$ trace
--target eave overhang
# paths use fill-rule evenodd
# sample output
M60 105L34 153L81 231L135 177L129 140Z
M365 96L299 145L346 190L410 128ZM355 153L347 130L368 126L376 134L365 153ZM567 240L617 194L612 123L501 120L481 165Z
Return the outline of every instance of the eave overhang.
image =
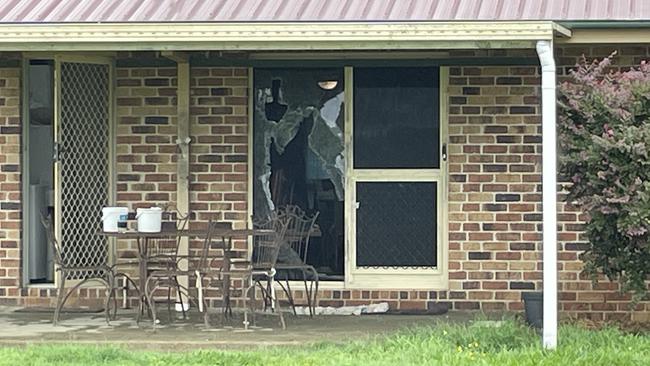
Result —
M364 23L334 22L307 23L303 22L279 23L68 23L0 24L0 51L75 51L218 50L395 50L505 48L534 48L536 40L550 40L556 37L571 37L570 30L551 21L490 22L394 22L388 23L368 22Z

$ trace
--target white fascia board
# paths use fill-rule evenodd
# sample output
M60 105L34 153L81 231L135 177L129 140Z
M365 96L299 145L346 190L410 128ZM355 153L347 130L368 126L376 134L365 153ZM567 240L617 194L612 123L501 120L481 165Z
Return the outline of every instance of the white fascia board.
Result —
M356 23L352 22L288 23L112 23L0 24L0 51L47 51L94 50L99 51L142 50L301 50L437 49L490 48L525 48L534 47L537 40L551 40L556 36L570 36L570 31L552 22L521 21L517 22L400 22L382 23L376 22Z

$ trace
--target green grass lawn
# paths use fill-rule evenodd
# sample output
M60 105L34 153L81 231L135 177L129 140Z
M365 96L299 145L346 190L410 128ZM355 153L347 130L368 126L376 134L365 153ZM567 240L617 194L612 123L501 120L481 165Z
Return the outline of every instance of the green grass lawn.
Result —
M373 340L342 345L332 344L322 344L305 347L281 348L267 348L245 351L200 350L189 352L165 352L143 351L107 346L42 345L10 348L0 348L0 365L237 365L440 365L550 365L554 366L573 365L632 365L637 366L650 365L650 334L634 335L611 328L595 331L572 326L562 326L560 332L560 344L556 351L546 351L541 348L539 336L533 331L513 321L507 321L496 327L469 325L443 325L433 328L409 329L388 337L378 337Z

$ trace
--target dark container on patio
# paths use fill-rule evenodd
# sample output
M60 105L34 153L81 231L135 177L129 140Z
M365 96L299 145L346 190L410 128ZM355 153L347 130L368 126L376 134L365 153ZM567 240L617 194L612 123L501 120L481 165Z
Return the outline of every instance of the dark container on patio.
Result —
M522 298L524 302L525 315L525 319L527 323L531 326L535 328L542 328L543 324L543 292L522 292Z

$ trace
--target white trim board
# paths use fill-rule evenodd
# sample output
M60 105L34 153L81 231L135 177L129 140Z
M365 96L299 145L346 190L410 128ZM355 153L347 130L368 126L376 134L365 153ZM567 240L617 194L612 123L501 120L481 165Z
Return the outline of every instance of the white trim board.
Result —
M464 22L361 22L221 23L98 23L0 24L0 51L71 51L186 50L360 50L379 49L383 50L422 49L534 48L536 40L551 40L555 37L571 37L571 31L553 22L548 21Z

